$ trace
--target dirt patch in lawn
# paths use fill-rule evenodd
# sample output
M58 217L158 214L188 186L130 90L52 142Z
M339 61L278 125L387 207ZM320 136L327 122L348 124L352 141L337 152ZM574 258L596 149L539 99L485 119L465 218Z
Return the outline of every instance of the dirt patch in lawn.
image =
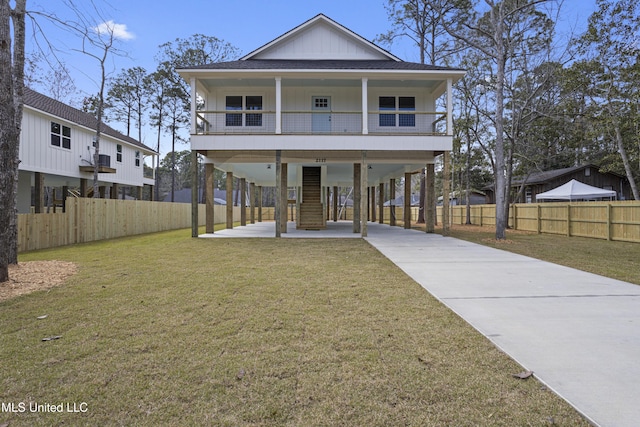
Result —
M22 262L17 265L9 265L9 281L4 283L0 283L0 302L17 296L40 290L45 290L61 284L68 278L77 273L77 267L73 262L57 261L36 261Z

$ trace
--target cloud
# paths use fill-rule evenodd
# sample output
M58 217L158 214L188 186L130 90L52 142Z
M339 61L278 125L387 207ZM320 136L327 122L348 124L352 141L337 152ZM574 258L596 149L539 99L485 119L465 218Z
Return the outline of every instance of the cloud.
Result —
M109 20L100 24L92 29L99 35L113 35L114 39L129 40L134 39L135 35L127 30L126 24L116 24L113 20Z

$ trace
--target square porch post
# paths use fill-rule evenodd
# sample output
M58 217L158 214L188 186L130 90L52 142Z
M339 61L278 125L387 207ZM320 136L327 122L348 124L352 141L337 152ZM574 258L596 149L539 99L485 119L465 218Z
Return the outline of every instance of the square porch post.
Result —
M234 220L233 215L233 172L228 171L226 175L226 229L232 229Z
M258 222L262 222L262 212L263 188L262 186L258 186L258 199L257 203L258 211Z
M389 220L390 226L394 226L396 225L395 208L395 182L396 182L395 178L391 178L390 180L389 187L390 209L390 216Z
M198 208L199 198L199 185L198 169L197 167L192 170L191 177L191 215L192 237L198 237L199 227L199 219L198 214L199 206ZM197 164L197 153L194 149L191 152L191 160L192 164Z
M206 219L206 233L214 233L215 218L214 201L214 164L210 163L205 163L205 185Z
M336 222L338 221L338 186L333 186L333 221Z
M404 229L411 229L411 181L412 173L405 173L404 192L404 209L403 213L404 223Z
M379 199L378 203L379 211L379 223L382 224L384 223L384 193L385 191L384 186L384 182L383 182L379 184Z
M370 191L371 197L371 219L372 223L377 221L377 217L376 213L377 209L376 198L376 187L372 186Z
M282 206L281 192L282 182L282 171L281 154L281 150L276 150L276 186L275 191L276 195L275 200L274 216L275 224L275 234L276 238L281 238L281 224L282 218L281 214Z
M256 193L256 188L255 183L251 182L249 186L250 204L250 222L251 224L255 224L255 216L256 198L257 200Z
M361 198L362 194L361 187L361 163L354 163L353 178L354 199L353 202L353 233L360 233L361 231L360 225L361 217Z
M368 197L364 197L368 189L368 168L366 160L366 151L363 151L362 154L361 175L360 179L361 181L360 185L361 201L360 200L361 205L360 209L361 219L361 237L367 237L368 231Z
M425 213L426 233L434 233L435 229L435 168L433 163L426 165L426 182L425 189L426 193L425 198Z
M44 213L44 174L38 172L34 172L34 191L35 195L34 196L35 200L34 213Z
M247 222L246 201L246 178L241 178L240 181L240 202L241 208L240 206L241 218L241 226L246 226Z
M281 215L280 221L281 233L287 233L287 226L288 218L287 214L288 202L288 163L281 163L281 191L279 195L281 202L280 217Z

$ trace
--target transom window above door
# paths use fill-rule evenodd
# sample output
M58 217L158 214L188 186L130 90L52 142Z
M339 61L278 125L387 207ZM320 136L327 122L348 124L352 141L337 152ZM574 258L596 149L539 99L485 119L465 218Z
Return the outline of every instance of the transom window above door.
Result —
M329 102L328 98L316 97L314 97L314 107L317 108L328 108L329 104Z

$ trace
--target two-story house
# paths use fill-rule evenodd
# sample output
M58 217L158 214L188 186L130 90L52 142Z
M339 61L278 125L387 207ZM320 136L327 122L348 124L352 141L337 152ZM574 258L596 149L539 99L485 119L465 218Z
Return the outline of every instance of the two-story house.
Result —
M90 195L93 183L93 162L97 121L95 117L25 87L23 116L19 152L18 213L43 212L45 188L56 189L57 195L49 194L50 200L57 199L63 202L65 197L71 192L82 197ZM106 125L102 125L99 153L99 179L100 197L117 198L121 193L120 189L124 187L133 187L138 190L133 192L141 199L143 186L154 186L153 168L148 168L145 172L144 159L150 156L154 165L157 157L156 152L133 138L126 136Z
M207 232L213 232L212 176L214 167L240 179L243 186L249 183L251 187L276 186L279 197L276 204L276 237L286 230L287 187L295 189L297 210L296 227L306 229L322 229L326 224L330 190L342 186L354 186L354 232L365 234L370 211L379 205L381 214L386 185L393 188L396 179L406 179L425 167L433 173L434 158L452 147L452 85L464 75L464 70L406 62L327 17L320 14L236 61L216 63L178 70L191 87L191 149L205 156ZM444 107L438 111L437 100L444 96Z

